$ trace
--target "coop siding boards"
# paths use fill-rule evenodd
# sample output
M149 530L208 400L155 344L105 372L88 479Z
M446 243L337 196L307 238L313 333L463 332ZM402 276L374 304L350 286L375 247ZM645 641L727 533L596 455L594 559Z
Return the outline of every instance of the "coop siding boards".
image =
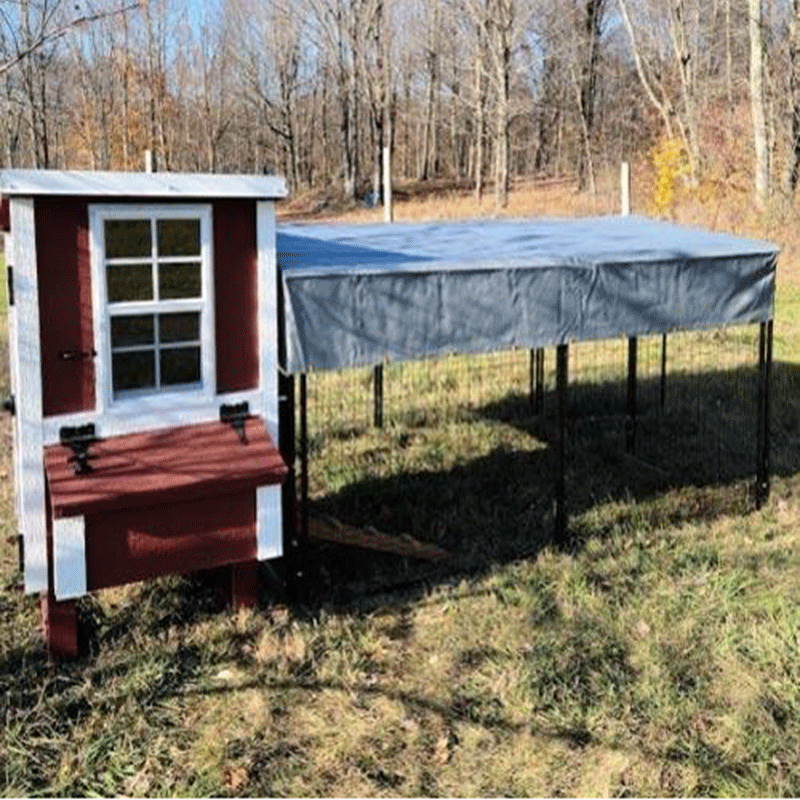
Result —
M87 589L85 542L85 524L83 516L61 519L55 519L52 524L54 581L54 592L56 600L67 600L83 596Z
M86 518L87 587L90 591L169 574L185 574L194 571L250 561L257 557L255 491L249 490L230 494L198 498L184 502L124 509L105 513L89 514Z
M17 407L20 485L19 489L25 557L25 591L29 593L46 591L48 587L48 572L44 473L42 459L42 391L36 243L34 223L34 202L29 198L11 198L10 209L13 247L11 257L14 273L16 334L19 358Z
M67 351L90 353L94 347L90 258L87 204L79 199L36 198L35 203L36 245L38 274L41 341L42 401L44 417L62 414L93 410L95 406L95 379L93 358L65 360L58 354Z
M217 389L219 393L252 389L259 385L258 290L257 261L256 213L254 202L245 200L223 200L215 203L213 229L215 270L214 287L216 326L216 351Z
M772 244L635 217L611 217L566 221L480 221L421 225L295 226L278 229L277 247L286 307L286 334L290 372L376 364L384 359L405 360L456 352L471 353L514 347L539 347L579 340L699 329L764 321L772 317L778 248Z

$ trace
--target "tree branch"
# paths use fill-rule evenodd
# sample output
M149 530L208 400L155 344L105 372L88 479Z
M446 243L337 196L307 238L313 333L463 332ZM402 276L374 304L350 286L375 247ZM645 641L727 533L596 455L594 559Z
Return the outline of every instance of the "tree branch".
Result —
M17 52L15 56L9 60L0 64L0 75L2 75L45 45L65 36L70 30L110 17L127 13L141 6L138 0L130 5L121 7L113 10L82 15L63 24L48 32L43 30L32 43Z

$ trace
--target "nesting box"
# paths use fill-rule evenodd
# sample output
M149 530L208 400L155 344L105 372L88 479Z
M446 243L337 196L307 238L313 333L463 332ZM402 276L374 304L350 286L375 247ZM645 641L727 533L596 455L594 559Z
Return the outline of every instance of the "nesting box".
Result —
M42 594L45 625L53 653L76 653L75 599L94 590L161 575L230 566L236 603L253 600L257 562L282 555L281 488L288 470L278 450L278 347L275 200L286 195L284 181L275 177L12 170L0 173L5 219L9 299L9 328L17 513L21 537L25 592Z

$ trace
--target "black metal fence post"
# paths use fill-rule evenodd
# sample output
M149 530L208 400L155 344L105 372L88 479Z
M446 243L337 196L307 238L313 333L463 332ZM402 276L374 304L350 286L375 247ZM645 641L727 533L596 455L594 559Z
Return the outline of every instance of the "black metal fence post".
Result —
M378 428L382 428L384 423L384 371L383 364L379 364L374 367L373 374L374 402L374 427Z
M301 488L301 534L303 542L308 540L308 504L309 484L308 461L308 409L307 376L304 372L300 377L300 450Z
M760 324L759 349L759 363L757 409L757 468L755 498L756 509L760 509L769 497L770 488L769 471L769 443L770 435L769 424L770 402L770 390L772 358L773 320Z
M297 494L295 460L296 456L295 377L287 372L287 350L285 334L285 314L282 282L279 268L276 272L277 290L277 308L278 404L278 448L289 471L283 485L281 497L282 513L282 548L284 569L283 586L287 599L291 602L296 602L299 591L299 578L302 574L302 554L297 523Z
M627 453L634 453L636 448L636 425L637 403L637 337L633 336L628 338L628 367L627 390L626 448Z
M568 357L568 344L557 345L556 374L558 405L558 424L556 481L555 492L556 503L555 524L555 532L557 541L564 542L566 538L566 497L565 474L565 459L567 416Z
M532 414L543 414L544 396L544 348L532 348L530 351L530 402Z
M295 376L280 373L278 378L279 396L279 450L288 470L288 475L282 487L283 555L285 565L284 582L285 591L290 601L294 601L298 595L297 574L301 560L297 526L296 484L295 461Z
M536 381L538 361L537 362L538 349L531 348L529 352L530 361L529 362L529 401L532 413L536 414L539 410L536 403Z
M544 348L537 348L536 355L536 405L538 414L543 414L544 410L544 374L545 352Z

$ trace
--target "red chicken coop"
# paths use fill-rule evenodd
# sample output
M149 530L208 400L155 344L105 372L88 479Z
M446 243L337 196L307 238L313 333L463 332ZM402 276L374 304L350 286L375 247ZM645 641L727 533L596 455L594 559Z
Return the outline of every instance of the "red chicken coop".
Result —
M94 590L163 575L215 568L229 569L232 603L244 606L255 601L257 563L283 554L281 486L288 472L278 448L278 331L275 201L285 196L284 181L276 177L8 170L0 174L8 274L11 375L16 496L25 592L40 593L49 649L55 656L77 653L76 599Z

